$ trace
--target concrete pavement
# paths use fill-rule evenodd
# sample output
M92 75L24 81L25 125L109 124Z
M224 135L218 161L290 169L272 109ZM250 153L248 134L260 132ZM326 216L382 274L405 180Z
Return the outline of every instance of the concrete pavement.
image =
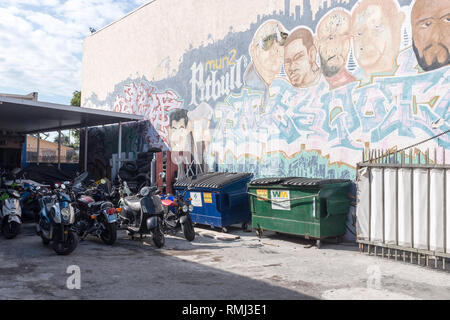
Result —
M311 242L304 239L267 232L261 240L252 233L248 233L233 228L230 233L240 237L234 240L208 236L198 236L191 244L179 236L167 236L165 249L156 249L150 239L132 241L120 230L116 244L111 247L104 245L100 240L93 238L80 243L77 249L69 256L57 256L51 248L43 245L40 239L34 232L34 225L28 224L23 227L22 234L13 240L7 240L0 236L0 299L233 299L450 299L450 273L400 262L362 255L355 244L346 243L340 244L325 243L320 250L315 247L305 248ZM72 265L79 266L81 273L81 290L70 290L65 286L68 278L67 268Z

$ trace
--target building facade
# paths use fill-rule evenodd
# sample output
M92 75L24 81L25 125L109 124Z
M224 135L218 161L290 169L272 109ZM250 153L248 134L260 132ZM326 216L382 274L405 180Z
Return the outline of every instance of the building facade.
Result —
M147 121L128 128L125 144L135 151L146 151L150 146L170 150L173 163L199 163L221 170L253 172L257 176L300 176L330 178L355 178L357 165L366 149L397 150L447 131L449 127L450 81L450 0L227 0L155 0L85 39L83 49L82 106L144 115ZM415 154L436 149L439 162L450 147L450 136L446 134L417 147ZM111 143L102 149L115 148Z

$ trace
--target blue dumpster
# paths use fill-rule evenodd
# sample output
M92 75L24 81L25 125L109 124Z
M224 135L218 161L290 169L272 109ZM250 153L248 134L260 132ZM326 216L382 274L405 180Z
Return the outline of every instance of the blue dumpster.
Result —
M194 223L206 225L213 227L225 228L234 224L242 224L243 227L251 221L251 214L249 206L249 198L247 192L247 185L254 175L250 173L239 173L218 172L214 173L206 173L178 180L174 185L175 192L183 193L188 186L191 189L185 193L185 198L191 198L191 204L195 207L190 217Z

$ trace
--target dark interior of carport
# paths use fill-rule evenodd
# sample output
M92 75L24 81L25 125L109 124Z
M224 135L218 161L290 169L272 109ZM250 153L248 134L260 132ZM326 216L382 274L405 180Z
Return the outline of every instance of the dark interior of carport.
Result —
M135 121L143 120L142 116L133 115L100 110L76 107L51 103L13 98L0 96L0 168L5 168L10 169L24 166L26 157L26 135L31 134L81 128L86 128L104 125L118 124ZM86 170L86 157L89 150L84 150L84 159L80 159L80 170ZM86 134L79 139L88 139ZM119 153L120 155L121 143L119 143ZM87 149L87 144L85 140L84 145ZM119 137L122 131L119 130ZM87 130L83 131L87 134Z

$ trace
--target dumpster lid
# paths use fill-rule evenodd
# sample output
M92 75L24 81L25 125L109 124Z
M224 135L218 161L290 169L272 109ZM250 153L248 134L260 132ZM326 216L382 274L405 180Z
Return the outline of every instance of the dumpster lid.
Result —
M351 180L345 179L320 179L314 178L296 177L298 178L293 178L287 179L282 182L281 181L281 185L286 186L322 186L330 184L347 183L351 182Z
M191 177L187 177L178 181L174 185L174 187L188 187L186 186L196 187L216 189L220 188L237 181L245 179L250 179L254 175L250 173L239 173L219 172L214 173L206 173Z
M211 173L205 173L187 177L181 179L177 181L172 185L175 187L186 187L192 185L197 184L217 175L222 174L218 172L213 172Z
M270 177L268 178L262 178L253 180L250 184L251 185L266 185L264 186L280 184L287 180L295 178L293 177Z

